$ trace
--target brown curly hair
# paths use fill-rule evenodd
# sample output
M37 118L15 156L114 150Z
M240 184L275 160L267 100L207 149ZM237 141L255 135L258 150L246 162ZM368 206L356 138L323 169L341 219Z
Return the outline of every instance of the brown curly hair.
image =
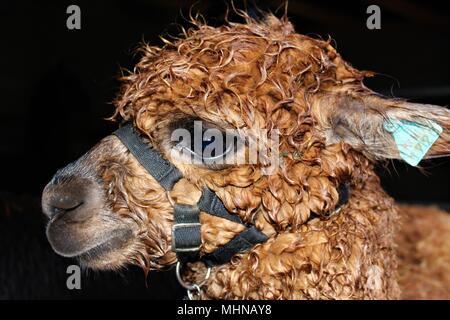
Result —
M131 121L168 160L175 164L185 177L171 190L171 196L177 203L196 204L205 185L216 192L228 210L240 216L243 221L252 223L270 237L267 242L257 245L247 252L235 255L230 263L215 267L201 294L201 298L286 299L383 299L398 298L400 294L396 273L397 263L394 240L398 216L396 204L382 189L373 167L375 160L401 158L392 138L383 128L383 120L394 118L419 122L430 118L444 127L444 133L428 153L427 158L449 155L449 110L435 106L411 104L399 99L386 99L366 88L362 82L371 72L357 70L344 61L329 42L297 34L287 18L279 19L269 13L263 20L255 20L242 13L246 23L230 23L216 28L193 20L194 27L184 31L180 39L166 40L162 48L145 45L139 50L142 56L134 69L122 78L123 86L115 102L116 108L113 119ZM116 216L139 225L138 240L117 255L108 267L113 268L129 262L141 265L145 270L166 268L178 261L171 247L172 207L163 189L115 137L109 136L93 149L89 162L94 164L106 189L107 200ZM170 130L187 119L197 119L224 129L251 132L257 139L268 140L260 133L278 130L280 137L279 145L267 148L279 148L283 154L275 174L265 175L263 169L268 165L264 161L218 168L184 163L171 154ZM229 241L243 229L242 225L201 212L202 254L211 252ZM201 282L206 268L200 263L188 264L185 276L186 281ZM346 183L352 192L349 201L338 213L332 214L339 199L338 186Z

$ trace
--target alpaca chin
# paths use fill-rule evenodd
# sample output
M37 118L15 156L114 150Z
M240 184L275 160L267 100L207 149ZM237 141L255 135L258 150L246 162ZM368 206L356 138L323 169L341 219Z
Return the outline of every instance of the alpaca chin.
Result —
M111 239L81 253L77 258L82 266L92 269L105 270L117 269L128 263L129 257L125 254L132 238L132 234L130 230L114 230L114 235Z

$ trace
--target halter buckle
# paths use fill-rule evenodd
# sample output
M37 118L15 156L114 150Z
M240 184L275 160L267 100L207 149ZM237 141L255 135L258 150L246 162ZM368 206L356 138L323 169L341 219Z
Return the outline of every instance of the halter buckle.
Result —
M183 229L187 230L192 229L193 231L198 230L201 226L201 224L197 222L193 222L191 223L175 223L172 227L172 235L176 234L176 230ZM176 240L178 240L174 237L172 237L172 247L173 251L178 252L195 252L200 250L201 246L201 244L197 246L187 247L182 247L184 248L177 247Z

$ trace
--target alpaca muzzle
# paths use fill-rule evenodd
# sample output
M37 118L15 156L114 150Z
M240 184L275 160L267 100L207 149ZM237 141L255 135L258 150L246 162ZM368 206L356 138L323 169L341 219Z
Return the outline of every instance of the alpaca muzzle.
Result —
M46 229L46 235L49 242L55 252L64 257L78 257L84 262L99 259L123 246L132 235L132 231L124 225L113 220L104 218L106 213L104 190L88 162L85 155L75 162L58 171L44 189L42 196L42 211L49 219Z

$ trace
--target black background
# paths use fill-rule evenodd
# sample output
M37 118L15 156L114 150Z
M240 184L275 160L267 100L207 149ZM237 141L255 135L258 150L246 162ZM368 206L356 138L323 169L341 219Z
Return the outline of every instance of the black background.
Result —
M142 40L161 46L160 34L177 34L176 23L188 26L182 15L187 16L190 7L202 13L210 24L220 25L223 20L226 1L125 0L103 1L3 1L0 5L0 33L1 37L0 64L0 157L1 161L0 204L0 298L48 298L135 297L160 298L179 297L183 292L176 286L171 273L150 275L147 290L141 270L122 270L123 277L110 273L84 275L88 287L76 293L65 290L65 265L72 263L53 254L43 236L44 225L39 206L39 196L46 183L57 169L76 159L115 128L115 124L102 119L111 115L114 108L111 104L119 85L117 79L120 67L131 69L138 58L132 54ZM309 1L290 1L288 15L299 33L327 38L330 34L342 56L357 68L379 72L378 76L365 82L373 90L419 102L448 105L450 100L450 9L446 9L445 2L403 0L385 1ZM422 164L421 170L396 161L386 167L379 167L382 182L389 194L401 201L445 203L450 202L450 161L442 159ZM381 7L381 30L366 29L366 7L374 3ZM76 3L81 9L81 30L67 30L66 25L66 7ZM283 14L282 1L254 1L261 9L275 11L279 8L278 15ZM243 8L242 1L234 1L237 7Z

